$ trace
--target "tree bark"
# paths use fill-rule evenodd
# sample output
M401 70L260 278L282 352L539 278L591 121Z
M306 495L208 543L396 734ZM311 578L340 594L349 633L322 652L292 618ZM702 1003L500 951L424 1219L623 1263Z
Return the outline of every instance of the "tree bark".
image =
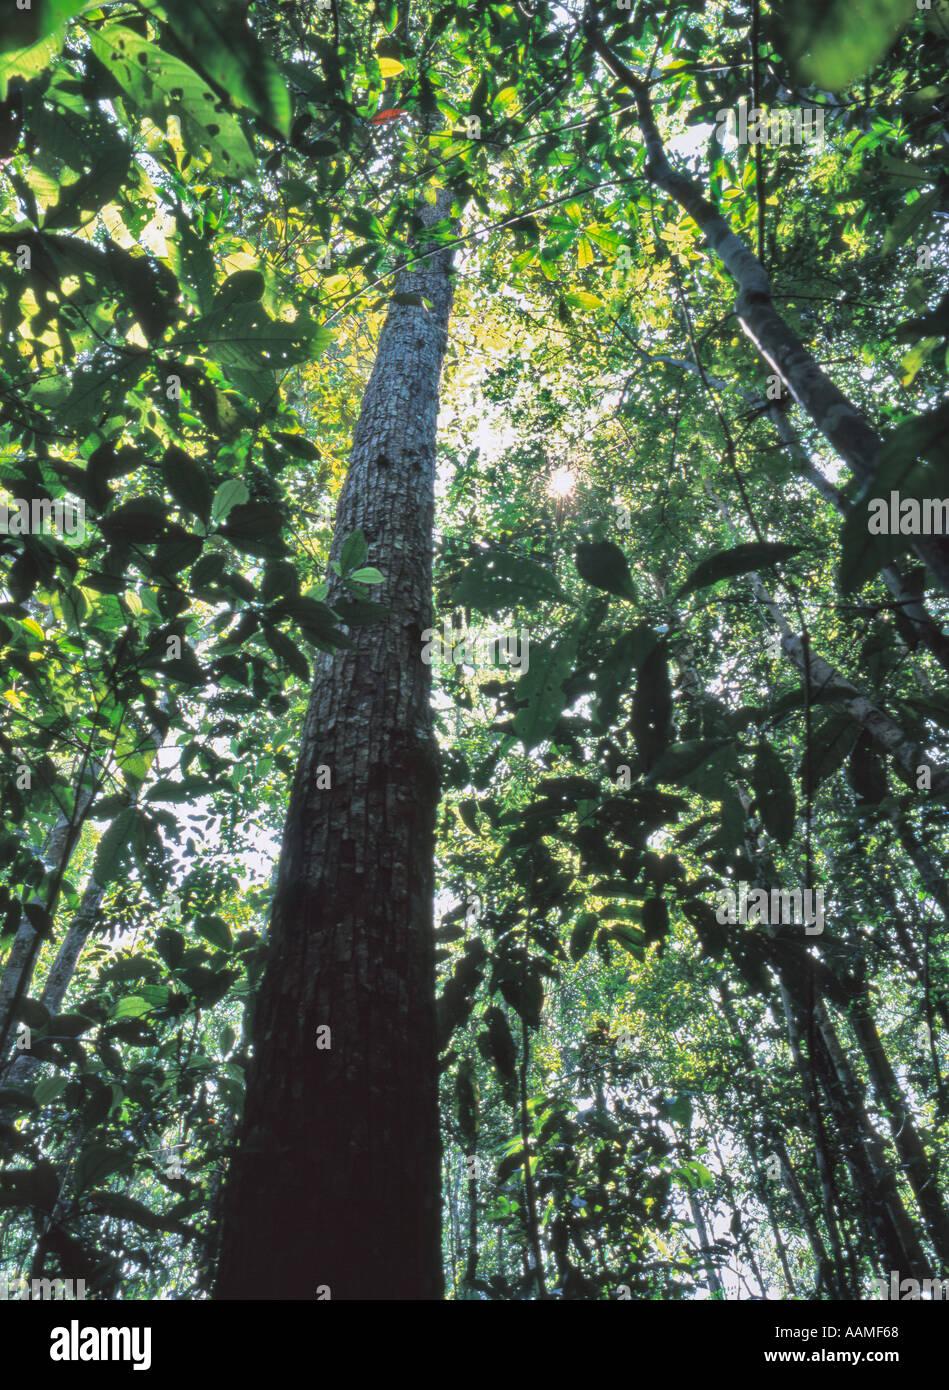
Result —
M433 926L433 861L439 770L430 706L430 669L421 659L421 633L430 626L436 430L439 384L452 297L450 253L442 250L402 271L396 293L423 296L432 307L391 303L356 428L348 474L337 507L332 557L338 560L344 539L360 527L386 580L379 594L390 610L380 624L351 630L352 648L316 665L284 833L265 970L255 1004L252 1059L240 1138L225 1186L216 1299L314 1299L325 1285L332 1299L436 1300L442 1298ZM421 213L427 226L447 212L447 198ZM341 594L334 580L329 603Z
M771 278L762 264L691 178L671 167L653 115L648 85L607 44L598 30L596 17L588 14L583 27L590 46L603 60L607 68L634 96L647 155L646 174L695 221L712 249L736 283L738 291L736 306L738 320L746 336L849 466L860 485L868 484L875 474L883 441L859 410L835 385L773 305ZM949 540L943 536L918 537L913 548L945 593L949 593Z

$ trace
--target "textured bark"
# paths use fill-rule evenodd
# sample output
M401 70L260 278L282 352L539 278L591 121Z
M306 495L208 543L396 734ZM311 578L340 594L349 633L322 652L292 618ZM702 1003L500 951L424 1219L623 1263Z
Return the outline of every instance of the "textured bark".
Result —
M647 156L646 172L652 180L694 220L711 248L735 281L738 289L736 308L740 326L763 359L768 363L863 485L874 476L883 441L858 409L833 383L773 305L771 280L764 267L690 177L674 169L668 160L653 114L648 85L611 51L596 27L596 18L589 18L584 28L591 47L603 60L608 70L634 94ZM949 594L949 542L946 537L918 537L913 547L944 591Z
M430 707L430 670L421 660L421 633L431 625L431 571L438 388L452 297L450 254L440 252L402 272L396 292L426 297L432 309L392 303L382 332L372 375L364 395L346 480L337 506L333 559L352 530L364 530L370 558L387 576L378 596L390 607L382 623L352 630L353 649L317 662L285 827L265 971L255 1004L252 1059L240 1139L225 1186L216 1299L311 1299L326 1285L333 1299L440 1299L442 1291L432 905L434 829L440 775ZM330 1049L317 1049L317 1029L330 1027ZM320 788L320 767L329 768L332 786ZM441 198L425 221L446 210Z

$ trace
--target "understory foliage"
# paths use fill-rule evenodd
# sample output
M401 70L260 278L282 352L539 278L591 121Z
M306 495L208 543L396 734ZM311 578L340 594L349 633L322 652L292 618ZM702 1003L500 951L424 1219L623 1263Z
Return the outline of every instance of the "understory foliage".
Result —
M869 1298L877 1275L949 1276L949 978L945 737L949 724L949 594L913 534L871 535L867 499L948 496L947 3L631 4L253 0L248 10L210 0L37 0L5 17L0 49L0 480L7 502L83 504L85 526L0 535L0 1276L84 1278L89 1298L206 1298L212 1278L219 1193L241 1101L275 860L313 662L384 611L386 563L354 532L340 559L349 598L327 606L326 562L354 424L399 265L453 244L456 286L439 421L435 613L455 636L433 671L443 776L436 863L446 1286L452 1299ZM641 83L667 157L769 273L774 311L884 444L862 479L759 349L704 212L670 197L644 133L647 116L622 67ZM822 889L824 927L721 918L722 891ZM739 107L819 111L822 140L736 144L719 117ZM519 635L522 666L482 657L499 632ZM452 192L452 213L427 228L418 214L437 186Z

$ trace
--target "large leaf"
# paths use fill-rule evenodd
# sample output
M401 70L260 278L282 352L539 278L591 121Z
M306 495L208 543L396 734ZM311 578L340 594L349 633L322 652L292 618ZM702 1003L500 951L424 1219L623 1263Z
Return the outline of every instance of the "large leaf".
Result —
M98 884L105 888L118 876L122 866L131 853L131 837L140 813L132 808L126 808L120 812L104 833L98 845L93 871L93 877Z
M849 716L844 714L834 714L828 716L818 724L812 726L811 744L802 761L802 785L814 792L821 782L832 776L843 765L860 733L859 727Z
M191 323L174 338L172 348L189 350L205 347L222 365L255 373L271 373L309 360L317 355L332 338L331 331L316 326L301 312L294 320L277 320L270 318L262 304L255 301L239 301L221 309L215 309Z
M488 614L510 611L521 604L533 607L546 600L562 599L564 595L553 574L535 561L499 550L489 550L477 556L464 573L452 596L453 605L475 607Z
M642 665L636 687L633 710L632 730L637 751L646 769L651 769L664 752L670 740L672 708L672 694L665 643L661 643L651 652Z
M783 0L774 10L777 20L775 42L779 52L792 66L801 81L831 91L837 91L849 85L876 64L885 54L902 28L915 14L914 0L824 0L817 6L810 0Z
M110 1148L102 1143L92 1143L83 1150L78 1159L74 1173L75 1190L80 1193L89 1187L102 1182L106 1178L120 1171L127 1170L130 1166L130 1160L124 1151Z
M760 815L767 831L782 846L786 845L793 835L795 816L795 795L791 779L779 755L768 742L762 739L757 748L753 773L753 782Z
M257 161L237 121L224 108L223 102L199 75L179 59L124 26L111 25L101 30L89 29L89 39L96 54L109 70L125 93L164 131L169 114L180 118L183 138L193 154L198 154L203 146L211 152L218 176L249 177L258 171Z
M10 55L11 59L19 57L17 50L26 49L38 44L52 34L66 21L79 13L91 4L93 0L31 0L23 7L11 0L4 10L3 25L0 31L0 53ZM4 68L0 62L0 72Z
M585 912L578 919L571 933L569 950L571 958L574 962L578 962L586 953L592 943L593 937L599 921L595 913Z
M750 542L718 553L701 562L678 592L677 597L681 597L723 579L737 576L781 563L799 551L800 547L781 543L765 542Z
M613 542L602 540L593 542L581 542L577 547L575 560L578 573L586 582L600 589L633 602L637 601L638 595L626 558L621 549Z
M175 0L173 11L175 28L180 38L191 50L193 58L214 81L225 90L232 101L255 111L284 135L290 134L291 102L287 88L273 60L263 47L246 19L246 7L235 0Z
M519 702L527 701L526 707L518 709L514 719L514 732L529 751L550 735L564 708L566 701L563 685L573 669L578 639L577 633L572 630L558 643L535 647L531 650L528 670L520 677L516 687L516 697Z

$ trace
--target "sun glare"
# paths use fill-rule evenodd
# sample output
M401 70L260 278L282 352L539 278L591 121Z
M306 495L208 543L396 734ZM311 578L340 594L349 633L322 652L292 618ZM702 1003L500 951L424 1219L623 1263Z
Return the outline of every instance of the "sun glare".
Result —
M559 467L552 472L548 488L549 493L558 498L563 498L569 495L574 489L576 482L576 475L568 467Z

